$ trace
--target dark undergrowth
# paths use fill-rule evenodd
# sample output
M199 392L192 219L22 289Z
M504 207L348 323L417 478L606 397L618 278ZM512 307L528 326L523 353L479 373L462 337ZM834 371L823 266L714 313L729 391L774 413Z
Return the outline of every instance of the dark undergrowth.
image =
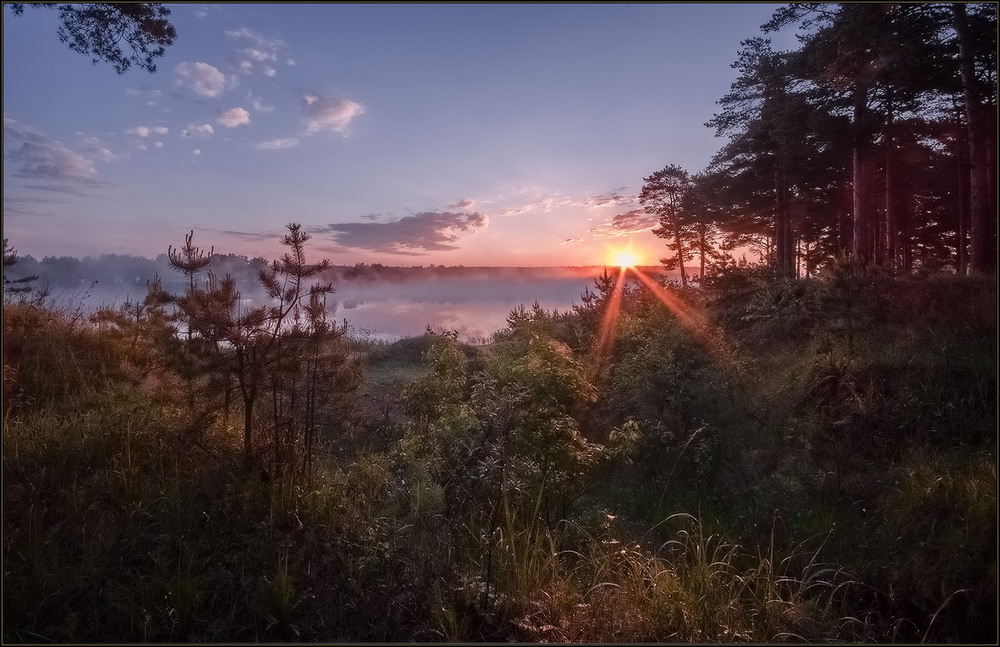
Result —
M853 274L842 268L817 281L753 282L713 298L679 293L700 316L688 326L648 290L626 289L611 343L596 351L609 295L567 314L520 310L487 346L467 347L446 333L388 344L351 341L350 353L363 355L363 383L328 410L318 404L310 470L276 469L279 444L258 443L248 462L238 398L199 417L187 397L203 378L176 372L144 328L108 327L25 300L4 303L3 548L3 639L7 643L228 641L247 642L410 641L651 642L997 642L996 281L958 277L894 280ZM259 408L264 440L273 402Z

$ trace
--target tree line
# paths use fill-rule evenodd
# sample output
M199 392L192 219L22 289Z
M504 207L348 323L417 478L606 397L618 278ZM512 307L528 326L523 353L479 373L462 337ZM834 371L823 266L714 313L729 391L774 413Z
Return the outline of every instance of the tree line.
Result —
M730 91L717 102L721 109L705 124L727 141L703 171L693 174L673 163L645 178L639 202L660 221L653 233L666 240L671 257L662 260L668 267L680 267L682 283L689 281L684 265L697 261L703 279L711 280L738 264L733 250L751 248L778 277L808 277L837 257L848 258L863 267L898 274L943 271L992 275L996 269L996 3L792 3L777 10L761 30L766 34L794 27L800 47L776 52L767 37L746 38L732 67L740 72Z

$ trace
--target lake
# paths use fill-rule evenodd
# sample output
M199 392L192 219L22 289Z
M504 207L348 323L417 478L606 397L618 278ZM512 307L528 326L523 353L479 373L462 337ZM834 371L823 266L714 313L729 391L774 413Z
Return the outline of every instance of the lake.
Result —
M336 291L327 299L330 318L342 322L345 318L354 334L387 341L424 334L428 326L434 331L455 330L463 341L476 342L487 339L496 331L505 327L509 313L522 304L528 309L536 302L546 310L567 311L579 303L586 288L594 289L594 279L604 271L602 267L499 268L377 268L360 273L342 268L331 278ZM108 284L107 280L89 288L63 289L52 293L55 299L74 308L82 304L87 311L99 306L123 302L126 298L141 299L145 294L145 280ZM240 288L250 302L259 301L263 296L251 279L240 282ZM166 274L170 282L163 285L170 293L183 293L184 285L179 276ZM646 268L647 273L661 273L660 268Z

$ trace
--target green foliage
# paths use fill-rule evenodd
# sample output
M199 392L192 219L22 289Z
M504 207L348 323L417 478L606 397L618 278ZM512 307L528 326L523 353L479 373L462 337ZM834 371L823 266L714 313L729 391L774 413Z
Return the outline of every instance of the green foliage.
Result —
M184 334L170 334L163 344L168 365L185 380L189 414L199 427L204 419L221 415L227 425L232 403L238 397L242 405L244 463L267 462L277 478L311 478L314 449L325 426L329 432L347 433L356 411L349 401L359 386L359 368L340 343L344 332L328 323L325 296L334 290L331 284L314 281L329 265L328 259L312 265L306 261L305 244L311 237L293 222L280 242L290 250L258 273L258 278L268 297L266 304L245 306L232 276L220 279L209 271L205 289L199 284L198 273L210 267L214 250L207 255L194 245L190 233L181 249L167 251L171 266L187 277L188 291L180 297L160 296L158 283L151 286L147 302L172 304L168 320ZM195 412L196 394L201 409Z
M607 453L612 460L625 464L631 464L632 460L638 449L642 432L638 423L632 419L628 419L619 427L612 429L609 435Z
M258 325L287 312L259 377L253 471L246 468L243 435L225 407L240 411L237 346L215 342L240 329L234 284L214 278L175 298L152 283L148 299L85 318L14 300L4 304L4 360L17 401L4 400L5 641L235 642L452 640L589 642L990 641L996 627L996 398L995 282L952 278L918 283L844 269L817 281L765 283L713 300L672 293L714 326L693 326L640 287L623 290L614 342L596 362L593 337L609 306L613 277L575 312L563 316L527 307L487 346L470 348L448 332L390 345L340 344L317 298L292 299L299 257L292 251L273 303L255 315ZM367 394L391 378L401 399L380 440L351 440L336 419L350 414L352 364L346 351L365 354ZM306 432L312 424L312 463L306 471ZM262 353L270 336L243 352ZM193 323L190 341L177 315Z

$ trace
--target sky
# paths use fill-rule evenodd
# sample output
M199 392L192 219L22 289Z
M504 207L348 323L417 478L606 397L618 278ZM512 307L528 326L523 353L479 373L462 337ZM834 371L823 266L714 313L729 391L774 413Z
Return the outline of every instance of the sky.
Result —
M743 40L757 35L778 4L749 3L635 4L167 4L178 35L152 74L134 67L119 76L111 65L68 50L56 37L58 12L28 7L20 17L3 6L3 234L20 255L81 257L115 253L152 257L178 246L193 229L195 245L220 252L275 258L286 251L279 242L287 223L298 222L311 235L306 254L342 265L588 266L611 263L617 250L631 248L643 264L656 264L667 252L664 242L649 231L656 223L637 203L644 177L672 163L698 173L724 143L706 125L737 74L731 67Z

